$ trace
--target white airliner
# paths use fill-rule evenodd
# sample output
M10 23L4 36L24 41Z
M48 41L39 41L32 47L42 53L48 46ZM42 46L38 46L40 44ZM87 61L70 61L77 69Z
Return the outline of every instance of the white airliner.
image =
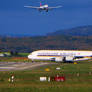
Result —
M41 13L42 10L46 10L44 11L49 12L47 11L55 8L59 8L63 6L51 7L49 7L48 4L42 5L40 2L40 7L34 6L24 6L24 7L36 9L40 11Z
M92 58L92 51L83 51L69 50L37 50L39 51L35 51L28 55L28 58L34 61L35 60L47 60L59 62L71 62L83 60L87 60Z

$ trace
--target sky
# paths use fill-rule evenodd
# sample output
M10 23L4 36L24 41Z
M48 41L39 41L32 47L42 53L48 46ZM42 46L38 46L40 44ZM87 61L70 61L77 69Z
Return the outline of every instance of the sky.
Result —
M68 29L80 26L91 25L92 25L92 0L5 0L0 0L0 35L7 35L11 34L16 35L20 34L21 35L28 35L32 36L39 35L46 35L47 33L54 32L61 29ZM50 6L56 6L60 5L64 6L62 8L50 10L49 12L40 12L34 9L26 8L23 7L26 5L28 5L39 6L39 2L41 1L43 5L44 4L48 4Z

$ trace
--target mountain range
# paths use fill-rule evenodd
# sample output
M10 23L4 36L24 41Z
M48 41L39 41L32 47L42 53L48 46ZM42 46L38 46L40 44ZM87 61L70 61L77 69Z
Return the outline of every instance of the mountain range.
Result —
M62 35L75 36L92 36L92 25L87 25L89 26L82 26L69 29L59 30L55 32L49 33L47 33L47 36L51 36Z
M92 25L87 25L89 26L81 26L73 28L68 29L64 29L58 30L54 32L48 33L45 35L38 35L24 34L2 34L4 35L0 34L0 37L31 37L44 36L55 36L60 35L73 36L92 36Z
M22 36L19 35L17 36L18 35L14 36L16 35L6 36L0 36L0 50L1 52L6 51L10 51L25 52L29 52L40 49L54 49L58 50L56 49L69 50L92 50L92 26L84 26L82 27L78 27L70 29L64 30L60 30L52 33L48 33L47 36L28 36L30 35L26 36L28 35L24 36L26 35Z

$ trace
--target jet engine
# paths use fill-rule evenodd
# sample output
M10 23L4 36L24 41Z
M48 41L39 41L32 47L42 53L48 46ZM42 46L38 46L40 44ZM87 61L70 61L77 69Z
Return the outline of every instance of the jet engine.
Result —
M60 62L73 62L74 58L73 56L68 56L64 57L60 57L52 58L51 61Z
M73 62L74 61L74 57L72 56L65 56L67 57L63 57L63 62Z

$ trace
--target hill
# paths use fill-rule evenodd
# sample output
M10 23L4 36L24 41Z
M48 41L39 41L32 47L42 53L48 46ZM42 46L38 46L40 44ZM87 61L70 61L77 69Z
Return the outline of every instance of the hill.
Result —
M0 37L0 50L3 51L10 51L25 52L30 52L34 50L43 49L59 49L68 50L66 49L71 50L92 50L92 36L68 36L60 35L58 36L45 36L29 37L24 37L20 38L19 36L19 38L17 37L13 38L15 37Z
M77 36L92 36L92 25L88 25L90 26L83 26L70 29L59 30L55 32L50 33L46 34L50 36L60 35L64 35Z

